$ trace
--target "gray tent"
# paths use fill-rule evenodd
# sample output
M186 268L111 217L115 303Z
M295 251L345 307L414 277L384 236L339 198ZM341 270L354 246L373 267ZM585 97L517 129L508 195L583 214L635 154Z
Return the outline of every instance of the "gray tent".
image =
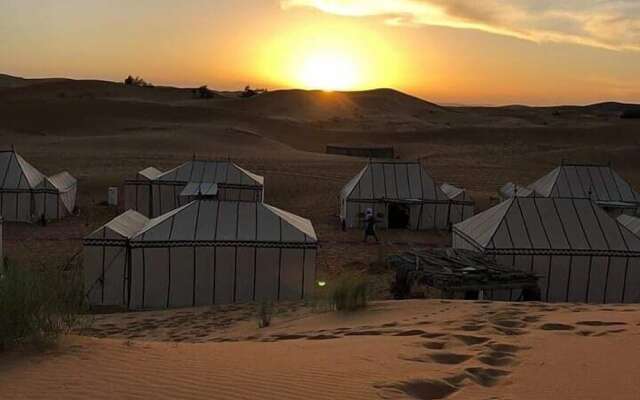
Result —
M310 221L260 202L197 200L154 219L148 220L139 213L129 211L94 232L85 238L85 275L90 305L119 305L134 309L178 307L270 300L299 300L312 293L315 279L315 261L317 249L317 237Z
M549 197L582 198L591 199L613 216L624 214L635 215L640 207L640 195L609 165L568 164L564 163L528 187L534 191L536 196Z
M474 205L471 199L458 200L449 198L418 162L384 161L370 161L340 192L340 217L346 227L353 228L362 226L363 220L362 215L367 208L371 208L375 213L384 215L380 225L389 228L406 227L413 230L446 229L453 223L460 222Z
M217 193L215 197L221 200L236 201L263 201L264 178L242 168L230 161L217 161L191 160L173 169L163 173L152 167L139 172L135 179L125 181L124 189L125 195L125 209L134 209L148 216L158 216L179 207L181 203L180 196L188 183L217 183Z
M5 221L26 222L33 222L41 219L52 220L62 219L74 212L77 193L77 181L66 171L50 177L44 175L13 150L0 152L0 211Z
M546 301L561 302L618 303L640 302L640 238L620 224L589 199L525 197L515 197L454 226L453 231L453 247L474 250L493 256L503 264L539 274L542 299ZM520 294L515 291L494 294L493 299L516 300Z

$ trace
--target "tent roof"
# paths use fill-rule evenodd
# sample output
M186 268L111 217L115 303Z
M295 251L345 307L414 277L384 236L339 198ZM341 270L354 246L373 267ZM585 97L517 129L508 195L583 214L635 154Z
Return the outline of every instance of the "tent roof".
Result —
M443 183L440 187L443 192L451 199L454 199L461 195L464 195L465 190L461 188L455 186L448 183Z
M381 199L398 200L432 200L445 201L450 200L419 162L385 161L370 161L361 171L344 186L341 192L342 198L348 198L354 200L377 200Z
M533 191L525 187L520 186L511 182L509 182L504 185L500 188L500 193L504 198L523 197L527 197L533 195Z
M162 172L156 168L154 167L148 167L138 172L138 175L142 176L150 180L156 179L156 178L162 174Z
M44 175L13 150L0 152L0 189L34 189L42 182L45 177Z
M640 194L636 193L628 182L624 179L608 165L589 165L563 164L529 186L529 188L544 197L590 198L602 204L606 202L617 202L640 203Z
M620 223L635 234L640 234L640 218L628 215L620 215L617 219L619 223Z
M264 182L264 178L241 168L231 161L215 161L194 160L186 162L175 168L161 174L155 180L162 181L195 182L210 182L240 185L263 186Z
M54 175L44 179L40 186L47 185L47 184L61 192L64 192L78 183L76 179L66 171Z
M148 242L247 242L316 243L317 237L314 228L309 220L268 205L262 203L212 200L195 200L173 211L153 219L140 231L136 234L132 241L141 244Z
M180 194L180 196L216 196L218 193L218 187L216 183L211 183L209 182L205 183L189 182L184 188Z
M132 237L137 233L144 228L145 225L149 222L148 218L134 210L127 210L90 234L87 238L90 239L102 239L104 235L103 232L106 230L110 230L124 239L128 239Z
M615 252L629 252L640 253L640 239L588 199L528 197L517 197L508 200L486 211L455 225L453 230L459 234L481 250L547 250Z

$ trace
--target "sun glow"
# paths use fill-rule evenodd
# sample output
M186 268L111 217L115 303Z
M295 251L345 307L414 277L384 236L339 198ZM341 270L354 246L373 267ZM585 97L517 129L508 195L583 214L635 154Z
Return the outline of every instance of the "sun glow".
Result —
M398 45L391 46L379 33L362 27L336 22L291 26L285 31L277 32L261 49L261 56L257 68L265 82L274 86L307 89L317 89L329 91L360 90L382 87L401 87L406 63L400 54Z
M326 51L307 56L302 63L299 68L297 80L307 89L336 90L346 90L353 89L358 87L361 73L360 69L355 60L351 59L348 54L342 54L332 51Z

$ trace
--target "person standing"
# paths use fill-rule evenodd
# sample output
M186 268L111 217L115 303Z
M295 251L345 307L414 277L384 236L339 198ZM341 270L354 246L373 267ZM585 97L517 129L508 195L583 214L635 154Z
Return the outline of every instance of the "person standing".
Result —
M364 242L367 242L369 236L373 236L376 242L379 242L375 229L375 225L377 221L376 221L374 212L371 208L367 208L365 212L364 225Z

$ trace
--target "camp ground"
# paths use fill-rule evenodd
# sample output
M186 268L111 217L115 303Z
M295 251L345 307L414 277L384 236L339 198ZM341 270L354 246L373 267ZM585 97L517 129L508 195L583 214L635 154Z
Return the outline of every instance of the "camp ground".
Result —
M160 171L154 167L150 167L138 172L135 178L126 180L124 186L125 199L124 204L125 210L133 209L149 217L159 216L186 203L184 197L195 186L192 184L216 184L214 197L221 200L238 201L263 201L264 181L263 177L246 170L231 161L199 160L194 159L186 162L177 167L165 172ZM188 192L183 193L186 187Z

